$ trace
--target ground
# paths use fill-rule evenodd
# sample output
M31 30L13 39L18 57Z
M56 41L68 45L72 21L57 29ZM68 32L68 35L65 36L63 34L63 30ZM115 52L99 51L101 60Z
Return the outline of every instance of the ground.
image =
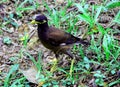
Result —
M39 84L39 86L48 86L48 87L52 85L56 87L67 87L68 85L72 87L86 87L84 86L93 87L101 86L108 87L106 86L116 87L120 87L120 47L120 21L119 23L120 15L120 7L110 7L109 3L113 1L108 0L104 0L107 2L96 0L87 0L86 2L79 0L73 0L75 1L69 0L64 1L62 0L33 0L35 1L29 0L22 0L18 1L14 0L8 1L10 0L4 0L0 2L0 48L0 87L7 87L11 86L16 85L15 87L23 87L27 85L31 87L35 87ZM58 60L58 64L56 64L56 60L54 61L55 56L52 52L44 47L40 42L37 36L37 26L29 23L35 18L35 14L44 13L49 19L49 25L54 26L65 31L70 33L77 37L85 39L91 43L91 45L86 47L82 45L73 46L72 52L76 57L75 63L73 64L67 55L60 55ZM39 83L37 81L31 80L29 76L34 79L30 73L36 74L40 70L41 70L39 78L40 78ZM77 5L81 3L85 4L84 11L78 11L81 9L79 5ZM86 20L84 16L79 16L79 14L84 14L85 10L88 17ZM98 13L99 16L96 21L91 21L95 19L93 16ZM104 12L99 8L96 10L100 5L104 7ZM19 68L12 68L14 66ZM24 78L21 81L20 78ZM100 10L99 14L98 10ZM89 18L89 14L90 16L91 18Z

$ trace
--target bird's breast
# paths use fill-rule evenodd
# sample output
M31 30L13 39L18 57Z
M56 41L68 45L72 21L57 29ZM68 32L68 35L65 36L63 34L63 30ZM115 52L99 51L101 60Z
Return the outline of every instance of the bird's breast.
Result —
M54 51L57 47L52 45L52 43L51 45L45 33L43 34L39 34L39 38L41 42L43 45L44 46L49 49L53 50Z

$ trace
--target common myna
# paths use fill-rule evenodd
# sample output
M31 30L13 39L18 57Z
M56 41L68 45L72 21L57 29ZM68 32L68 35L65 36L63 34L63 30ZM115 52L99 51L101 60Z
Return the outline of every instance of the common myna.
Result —
M54 52L56 57L58 57L59 53L63 53L69 55L72 59L73 57L73 56L70 51L71 45L75 44L73 43L78 43L88 45L89 43L85 41L70 34L61 30L57 29L54 27L50 27L48 24L48 20L46 16L42 14L43 15L39 14L41 15L36 16L35 20L34 20L30 23L35 24L39 25L38 26L37 31L38 29L38 36L42 44L47 48L53 51Z

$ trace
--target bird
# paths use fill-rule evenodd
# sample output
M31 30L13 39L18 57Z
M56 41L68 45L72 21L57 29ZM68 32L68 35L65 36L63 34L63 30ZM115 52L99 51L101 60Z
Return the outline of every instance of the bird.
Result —
M35 18L35 19L31 21L31 24L37 24L37 31L39 39L43 45L43 46L52 51L56 54L55 55L56 58L59 57L59 54L62 54L60 53L68 55L70 58L73 58L73 56L71 52L71 48L73 45L74 44L78 44L76 43L87 45L91 44L90 43L85 41L80 38L76 37L71 34L64 31L48 25L48 18L43 14L38 14Z

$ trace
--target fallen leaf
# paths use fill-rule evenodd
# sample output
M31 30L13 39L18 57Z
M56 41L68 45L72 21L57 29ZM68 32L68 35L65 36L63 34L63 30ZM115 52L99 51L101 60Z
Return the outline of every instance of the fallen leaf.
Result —
M30 49L34 49L34 48L38 42L36 41L38 41L38 37L32 37L29 42L28 45L29 50Z
M57 3L60 4L64 3L64 0L56 0Z
M36 78L37 72L37 70L33 67L32 67L27 70L20 70L29 82L33 83L38 84L38 82Z

